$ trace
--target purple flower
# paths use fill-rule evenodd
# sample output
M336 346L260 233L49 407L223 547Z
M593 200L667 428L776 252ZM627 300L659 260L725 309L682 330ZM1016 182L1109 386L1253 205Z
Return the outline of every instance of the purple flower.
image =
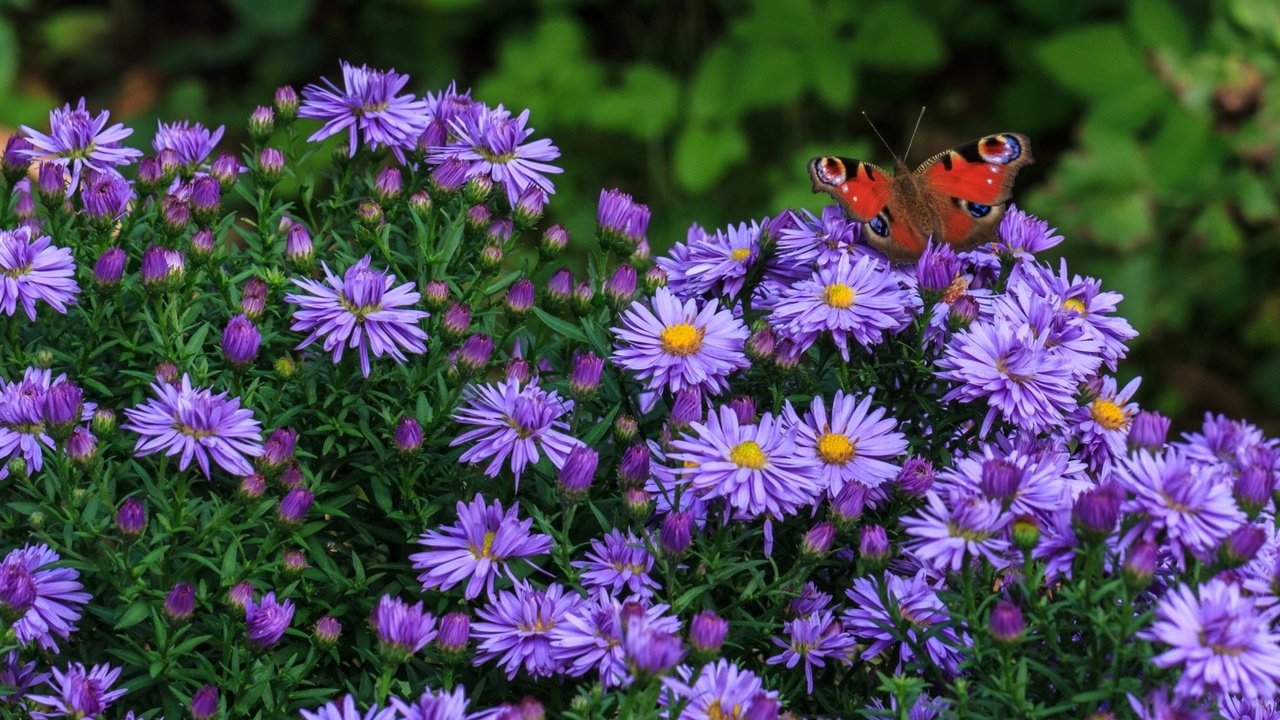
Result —
M192 614L195 607L195 587L187 583L176 583L164 600L164 609L169 618L176 621L188 619Z
M813 694L813 667L825 667L827 659L834 659L849 665L852 652L857 643L854 638L845 632L840 622L836 620L830 611L823 611L788 621L784 624L784 631L788 636L787 640L776 636L771 640L783 651L767 659L767 665L784 664L790 669L803 662L808 694Z
M93 274L96 283L103 286L113 286L119 283L124 273L127 257L124 251L119 248L112 247L102 253L94 265Z
M628 665L639 678L659 676L667 672L684 658L684 649L679 634L679 625L675 618L651 618L647 612L632 611L626 607L621 615L624 624L622 642L623 654Z
M601 190L597 212L597 231L605 247L612 245L633 250L646 237L650 216L650 210L646 205L634 202L632 196L615 188L611 190Z
M722 406L717 414L711 414L705 423L692 423L692 433L671 442L676 451L671 457L684 463L680 471L695 493L705 499L724 498L733 511L748 518L762 516L782 518L813 502L822 491L815 463L797 451L794 432L769 413L765 413L757 424L741 424L731 407Z
M718 653L723 644L729 629L729 623L711 610L704 610L693 617L690 625L688 637L690 646L698 653L707 654Z
M78 580L79 574L75 569L51 566L62 558L45 544L35 545L29 544L8 553L0 564L0 604L13 619L12 627L19 643L26 645L36 643L43 649L58 652L57 639L67 639L76 628L75 624L81 617L80 607L92 599Z
M665 387L674 393L689 387L698 387L713 395L728 388L726 377L733 371L750 366L743 349L748 332L744 324L728 310L722 310L716 301L678 300L667 288L658 288L650 304L637 300L621 317L622 326L610 330L616 337L614 363L630 371L651 391Z
M833 266L818 270L811 277L788 287L781 293L770 317L770 323L784 339L792 341L802 350L812 345L821 334L829 332L844 360L849 362L849 339L853 340L867 348L881 342L887 333L892 334L902 329L910 320L908 296L885 264L870 256L864 256L855 263L846 255Z
M190 170L197 168L209 158L224 132L223 125L211 131L197 122L193 123L184 120L167 124L159 122L157 132L152 141L152 146L157 154L169 149L175 152L180 163Z
M860 399L838 389L832 401L829 415L822 396L815 396L806 415L801 419L789 403L785 407L787 421L797 430L796 444L801 454L810 457L820 469L821 483L829 497L836 497L847 482L855 482L867 487L875 487L897 475L900 468L887 461L903 455L907 449L906 436L896 430L897 421L886 417L884 408L871 408L872 396L868 395Z
M233 365L243 367L250 365L257 356L261 342L261 333L245 315L241 314L232 318L225 328L222 338L222 349L224 357Z
M661 604L646 607L635 600L624 602L610 593L595 593L568 612L551 634L551 642L556 659L563 665L566 674L577 678L595 670L606 687L616 687L624 685L632 679L626 660L625 642L629 623L639 619L641 627L637 627L637 636L644 635L646 630L661 633L677 633L680 628L679 619L666 614L668 606Z
M1220 542L1246 519L1232 497L1230 486L1216 478L1208 468L1189 462L1182 452L1171 449L1158 456L1141 450L1118 466L1112 477L1134 496L1121 507L1126 513L1138 513L1144 519L1130 530L1125 539L1140 536L1153 540L1163 535L1179 566L1185 562L1185 555L1189 550L1202 558L1216 550Z
M245 602L246 624L246 637L250 644L263 649L270 647L280 640L288 628L294 616L295 607L290 599L278 604L274 592L268 592L259 603L251 597Z
M1067 318L1068 324L1078 327L1083 334L1099 345L1098 353L1106 367L1114 371L1118 363L1127 353L1126 343L1136 337L1138 333L1127 320L1114 314L1123 296L1115 292L1104 292L1098 280L1077 275L1069 276L1064 259L1056 275L1045 268L1024 263L1019 266L1015 279L1035 288L1036 292L1059 303Z
M397 424L393 434L393 440L398 450L404 453L410 453L419 449L423 443L423 439L421 426L414 417L403 417Z
M81 189L81 199L86 215L105 226L115 223L128 213L129 205L135 198L134 190L124 178L112 171L102 172L90 171L86 176L86 181Z
M383 653L396 662L403 662L427 645L437 634L435 615L429 612L425 612L421 601L412 606L390 595L383 595L372 612L370 618L370 625L378 637Z
M190 709L193 720L213 720L218 714L218 689L211 685L205 685L196 691L191 700Z
M922 571L913 577L906 578L887 573L879 580L863 577L855 579L852 587L846 594L853 604L842 616L847 631L868 645L862 654L862 659L871 659L897 646L898 667L914 659L918 662L930 661L950 674L955 673L961 660L960 649L969 644L967 638L962 638L952 626L949 612ZM914 648L923 647L929 658L916 657ZM905 625L905 640L897 629Z
M1025 260L1031 260L1033 255L1058 245L1064 238L1060 235L1055 235L1056 229L1049 228L1048 223L1011 205L1001 221L999 228L999 248L1000 252Z
M410 704L396 698L391 698L391 702L404 720L480 720L481 713L470 714L466 712L469 701L467 689L457 684L450 693L444 690L434 691L426 688L421 696Z
M349 156L354 157L360 139L373 151L383 145L389 146L400 161L404 162L403 151L414 147L429 118L426 112L428 100L416 98L413 94L398 95L409 81L409 76L396 73L394 69L383 71L364 65L356 67L342 60L343 88L339 87L326 78L322 79L324 86L311 84L304 87L297 117L325 120L324 126L309 137L307 141L318 142L346 130L348 134Z
M29 160L60 164L71 167L71 181L66 193L70 197L77 189L82 172L87 169L105 172L114 166L130 164L142 155L141 151L121 146L121 142L132 134L133 130L120 123L107 127L109 112L103 111L94 117L86 110L85 99L81 98L75 109L68 103L64 107L50 111L50 134L46 135L24 125L21 129L34 149L24 151Z
M1155 452L1163 448L1166 440L1171 423L1170 419L1154 411L1140 411L1132 418L1127 437L1127 443L1130 447L1144 449Z
M6 685L13 689L0 696L0 706L20 703L25 697L29 690L45 682L49 677L49 673L36 673L36 662L22 663L17 650L11 650L6 655L3 664L0 664L0 685Z
M520 478L527 465L538 462L540 451L545 452L552 464L559 470L572 448L582 443L563 432L569 425L560 418L574 407L572 400L562 400L556 392L541 389L535 379L521 388L518 378L508 378L500 384L470 385L463 392L465 405L452 417L459 423L476 427L460 435L450 443L450 447L475 442L458 460L465 462L491 461L484 472L491 477L498 476L509 456L517 490Z
M435 639L435 646L446 653L461 653L467 648L470 638L470 630L471 620L469 615L464 612L453 612L444 615L441 619L439 631Z
M235 475L248 475L254 471L248 458L262 455L261 427L250 409L240 407L239 398L229 398L227 391L216 395L209 388L193 388L189 377L185 373L177 386L161 382L153 383L151 387L155 397L141 405L124 411L128 421L120 427L136 432L140 436L135 447L135 455L141 457L164 449L167 456L180 455L179 470L185 470L194 458L206 478L210 477L210 457L223 469Z
M1145 699L1128 693L1129 706L1138 720L1211 720L1218 717L1202 704L1197 704L1186 698L1170 698L1168 687L1161 687L1148 693ZM1249 720L1260 720L1256 716Z
M522 667L533 677L548 677L561 669L562 663L555 655L551 641L552 634L569 613L581 603L581 598L574 593L567 594L563 586L553 583L545 590L539 590L522 581L512 591L499 591L486 606L476 611L480 621L473 624L473 633L479 643L475 666L494 659L505 669L508 679L512 679Z
M69 249L53 246L51 238L43 235L33 238L34 232L26 226L12 231L0 230L0 312L13 316L20 302L29 319L34 321L36 317L36 301L42 301L64 315L69 304L74 304L79 288L75 281L75 264Z
M1141 378L1135 378L1119 391L1113 377L1104 377L1099 393L1089 403L1071 412L1067 420L1080 443L1084 457L1088 460L1091 469L1105 473L1113 463L1125 456L1127 435L1132 421L1138 411L1138 404L1129 401L1141 383Z
M820 218L805 210L791 214L795 222L789 227L783 228L778 234L779 268L784 274L782 279L793 282L808 276L811 269L832 267L837 264L841 258L866 253L866 247L859 245L862 223L850 219L837 204L824 207Z
M505 574L515 581L508 565L509 560L524 559L550 552L553 543L549 536L529 533L532 519L519 520L517 506L504 512L501 502L497 500L487 506L483 497L477 494L470 504L457 503L458 523L424 533L418 542L428 550L408 556L415 570L423 571L418 577L424 588L446 591L467 580L464 596L468 601L479 596L483 587L492 596L494 581L498 575Z
M46 707L33 709L32 718L39 720L52 717L97 718L116 700L126 694L126 689L111 689L122 671L107 664L94 665L89 671L80 663L70 663L64 671L52 667L53 680L48 681L51 689L57 691L56 695L28 695L28 701Z
M1151 659L1160 668L1177 667L1182 671L1174 691L1178 697L1191 699L1230 694L1242 695L1249 699L1270 699L1275 696L1280 675L1280 638L1273 629L1271 616L1257 611L1253 600L1241 593L1239 586L1214 578L1197 588L1184 584L1166 594L1156 607L1154 622L1139 636L1171 647Z
M396 708L391 706L379 710L376 704L372 705L365 713L358 710L354 698L351 694L347 694L337 702L332 701L314 710L301 709L300 714L304 720L397 720L400 716Z
M615 527L601 539L594 539L584 561L573 561L572 566L582 570L580 577L583 587L588 590L601 589L619 598L624 588L636 597L647 600L660 585L648 574L653 570L654 558L643 541L628 530L625 535Z
M750 271L760 255L761 230L758 224L741 223L711 234L702 233L688 242L687 255L681 260L681 271L684 281L681 293L687 297L709 293L716 296L735 297L741 292Z
M298 524L304 519L314 500L314 494L305 488L298 486L290 489L288 493L281 499L278 509L278 517L287 524Z
M922 562L935 569L961 572L969 559L984 558L998 569L1004 566L1008 543L1001 535L1010 517L1003 513L1000 501L988 499L953 489L944 501L938 492L930 491L926 497L927 505L916 515L902 517L901 523L910 537L918 538L909 543L909 547Z
M526 109L516 117L500 105L496 108L481 107L477 112L465 114L452 120L448 128L457 140L444 146L431 148L428 159L435 164L454 156L469 163L468 177L487 176L502 187L511 207L516 207L520 195L533 185L547 194L554 194L554 185L547 175L562 173L563 169L547 163L561 156L558 149L548 138L525 143L534 130L526 127L530 111Z
M692 682L684 682L671 678L664 681L666 687L688 703L674 720L723 720L727 718L753 718L756 706L773 705L776 718L776 703L778 695L776 691L766 691L760 678L752 672L742 669L726 660L722 659L703 666Z
M311 332L296 348L303 349L322 337L324 352L332 352L335 365L341 360L345 348L359 349L362 374L368 378L370 371L369 350L376 356L389 355L399 363L408 361L404 353L423 354L427 335L417 324L429 314L424 311L405 309L418 301L420 296L412 282L395 287L395 276L370 268L370 257L366 255L339 278L323 264L327 284L306 278L296 278L291 281L306 293L285 295L285 301L300 307L294 312L291 330Z
M937 478L937 488L944 493L954 488L969 494L980 494L1006 504L1013 515L1030 514L1046 519L1063 508L1070 506L1072 497L1092 484L1083 474L1083 465L1062 450L1054 447L1040 447L1016 440L1001 439L998 443L983 443L977 452L956 459L952 468L943 471Z

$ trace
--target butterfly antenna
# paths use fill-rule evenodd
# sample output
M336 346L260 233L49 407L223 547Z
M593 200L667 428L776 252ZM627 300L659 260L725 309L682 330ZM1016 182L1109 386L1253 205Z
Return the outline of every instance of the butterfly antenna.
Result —
M926 109L923 105L911 135L906 151L903 157L904 162L909 156L910 150L924 114Z
M891 155L896 160L898 156L893 152L891 148L880 133L865 111L862 111L862 114L877 136L882 142Z

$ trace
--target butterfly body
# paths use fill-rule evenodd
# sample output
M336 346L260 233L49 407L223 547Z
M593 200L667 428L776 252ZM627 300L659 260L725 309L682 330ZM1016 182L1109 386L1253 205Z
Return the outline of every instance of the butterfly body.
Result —
M948 243L959 252L996 239L998 227L1010 199L1013 180L1020 168L1033 162L1028 138L1017 133L1001 133L980 138L932 157L912 173L900 159L895 159L895 172L891 176L877 166L854 159L832 156L818 156L808 163L814 191L830 193L851 217L864 223L868 241L895 262L915 260L922 253L930 237Z

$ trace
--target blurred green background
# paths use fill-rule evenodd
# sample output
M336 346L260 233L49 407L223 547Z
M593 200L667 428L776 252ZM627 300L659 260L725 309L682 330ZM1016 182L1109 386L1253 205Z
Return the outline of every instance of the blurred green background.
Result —
M911 161L992 131L1016 130L1032 136L1037 163L1019 177L1016 202L1059 227L1068 240L1058 248L1075 272L1092 274L1127 297L1120 310L1142 333L1122 374L1145 376L1141 402L1174 415L1185 430L1208 408L1251 419L1280 434L1280 165L1275 160L1280 134L1280 1L1176 2L1172 0L1018 0L979 3L954 0L711 0L619 2L572 0L519 3L490 0L226 0L195 3L114 1L97 3L0 0L0 132L24 123L45 128L49 106L82 96L138 128L137 144L149 143L157 118L226 123L233 144L244 138L244 119L282 83L300 85L337 72L339 57L413 74L415 92L438 89L454 79L487 102L533 109L531 125L561 146L565 171L550 212L580 240L589 239L598 188L620 186L654 208L651 241L659 253L696 221L707 227L824 203L810 192L803 162L813 154L840 153L892 165L859 113L865 110L899 150L921 106L928 106Z

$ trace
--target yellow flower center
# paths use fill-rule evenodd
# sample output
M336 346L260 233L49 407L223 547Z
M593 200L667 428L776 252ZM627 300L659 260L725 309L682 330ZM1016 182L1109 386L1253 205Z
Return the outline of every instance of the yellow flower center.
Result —
M1015 383L1022 384L1026 383L1031 378L1012 373L1007 366L1004 357L999 357L996 361L995 365L997 370Z
M856 453L856 445L845 435L838 433L833 433L828 430L818 440L816 448L818 456L828 465L845 465L853 459Z
M730 257L736 262L743 263L750 257L751 251L749 248L738 248L731 250Z
M24 266L16 268L11 268L0 269L0 276L16 278L29 274L32 270L32 265L29 264Z
M837 283L825 287L823 295L823 299L826 304L833 308L840 309L846 309L853 305L856 295L855 291L845 284Z
M730 453L730 460L740 467L754 470L758 470L764 467L767 461L767 457L757 443L753 441L744 441L733 448Z
M687 356L698 352L702 344L703 331L688 323L681 323L665 328L660 335L660 343L663 350L669 354L680 356Z
M1081 314L1086 314L1087 308L1084 302L1077 298L1068 298L1063 303L1063 307L1068 310L1072 310Z
M742 717L742 704L734 705L732 710L726 711L722 706L719 700L715 699L709 704L706 710L709 720L736 720Z
M473 548L473 555L478 558L492 558L492 548L496 535L496 531L486 531L483 540L482 548Z
M1108 399L1099 398L1094 400L1090 407L1090 413L1095 422L1108 430L1116 430L1124 428L1129 422L1123 410L1118 404Z

